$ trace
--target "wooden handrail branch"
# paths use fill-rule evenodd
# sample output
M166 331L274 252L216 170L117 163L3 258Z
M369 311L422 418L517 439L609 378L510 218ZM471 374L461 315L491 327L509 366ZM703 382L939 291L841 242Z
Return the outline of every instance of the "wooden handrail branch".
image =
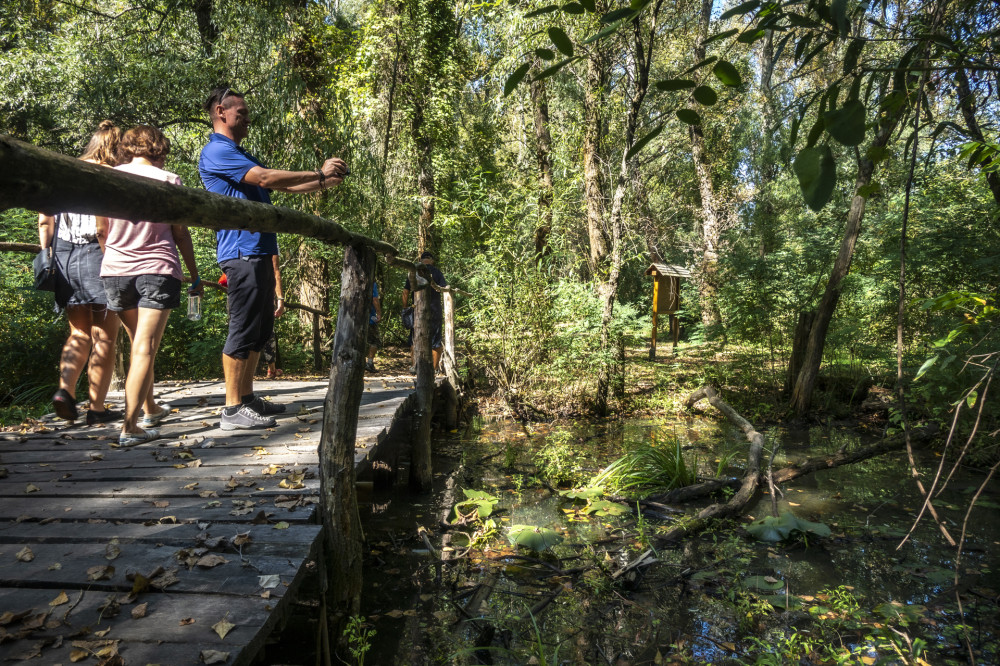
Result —
M395 257L399 252L390 244L352 232L336 222L296 210L226 196L188 187L181 187L92 164L18 141L7 135L0 135L0 210L16 207L52 214L68 210L123 219L136 219L219 230L234 229L281 233L294 233L338 245L371 247L376 252Z
M9 242L0 242L0 251L13 252L37 253L42 250L40 244Z

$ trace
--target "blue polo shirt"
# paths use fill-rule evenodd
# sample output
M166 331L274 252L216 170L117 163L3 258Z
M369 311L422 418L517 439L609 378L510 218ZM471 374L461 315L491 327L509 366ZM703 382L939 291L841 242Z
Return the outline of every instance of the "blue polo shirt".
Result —
M211 133L209 142L202 150L199 161L199 171L203 184L208 191L233 197L270 204L269 190L242 181L246 173L255 166L264 166L231 139L218 133ZM221 262L246 256L277 255L278 251L276 234L267 232L254 232L243 230L222 230L217 232L217 261Z

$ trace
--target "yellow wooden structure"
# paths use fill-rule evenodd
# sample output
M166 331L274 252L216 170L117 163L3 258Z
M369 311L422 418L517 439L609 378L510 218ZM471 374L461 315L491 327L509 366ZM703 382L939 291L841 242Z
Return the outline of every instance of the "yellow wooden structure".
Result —
M659 263L654 262L644 273L653 277L653 315L651 341L649 356L650 360L655 359L656 351L658 324L658 315L663 314L669 315L669 326L674 350L677 346L679 335L679 324L674 313L680 309L680 286L681 278L687 278L691 276L690 271L682 266Z

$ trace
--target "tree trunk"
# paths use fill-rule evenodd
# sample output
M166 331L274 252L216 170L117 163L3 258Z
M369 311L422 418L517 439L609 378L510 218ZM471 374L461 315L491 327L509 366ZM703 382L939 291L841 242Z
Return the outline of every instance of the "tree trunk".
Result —
M692 154L701 202L702 222L701 226L702 254L700 265L700 282L699 286L701 318L704 327L716 326L722 323L717 301L718 281L718 249L720 234L720 225L717 212L717 206L709 160L705 145L704 135L700 125L691 125L689 131ZM702 0L702 7L699 22L699 35L694 51L696 63L704 60L706 52L703 43L708 34L713 0Z
M431 314L429 304L430 285L420 287L415 279L415 273L410 274L411 285L417 286L413 293L414 297L414 357L417 373L415 394L416 406L413 416L411 451L410 488L418 492L429 492L432 487L431 432L431 421L433 406L433 396L435 385L430 342Z
M367 347L368 322L371 299L371 286L376 254L368 248L350 246L345 248L338 319L328 391L324 406L323 429L319 448L322 516L327 549L325 561L320 565L329 568L330 589L326 591L327 605L345 616L359 613L362 582L362 533L357 503L355 477L355 444L359 410L364 389L364 370Z
M553 223L553 205L554 191L551 152L551 138L549 130L549 116L546 90L544 81L532 81L530 87L536 144L536 153L539 171L539 196L538 200L539 218L536 228L534 239L536 261L540 260L552 252L547 242Z
M904 103L894 112L885 112L878 132L868 151L858 152L858 172L855 185L855 194L852 200L840 248L820 303L817 308L802 364L791 397L791 411L797 415L803 415L809 410L814 389L822 359L826 336L840 295L842 282L849 270L852 261L854 248L860 233L866 205L866 197L857 192L871 183L876 165L865 156L871 153L871 148L882 148L887 144L893 132L903 117L908 106Z
M589 263L592 275L598 276L601 271L609 250L609 239L604 224L604 197L601 173L601 141L603 130L601 113L604 102L605 70L600 54L595 51L587 60L586 83L584 87L584 117L583 140L584 187L589 245Z
M792 391L799 373L802 367L810 333L815 316L815 311L800 311L794 334L792 350L784 390L785 394L789 395Z
M432 227L435 213L435 193L434 171L432 159L433 151L433 140L425 130L424 125L424 108L421 100L415 100L411 125L412 137L417 153L418 185L421 207L418 230L418 252L427 250L436 252L437 248L433 235Z
M297 287L297 295L300 303L316 310L327 312L329 308L331 287L329 264L308 242L301 242L297 250L297 260L299 267L299 281ZM298 310L298 315L303 331L310 331L314 342L317 333L316 326L317 322L319 341L330 340L333 335L332 324L329 318L320 318L305 310Z
M976 117L975 100L965 68L958 67L955 74L959 105L970 136L979 143L984 143L985 139ZM995 171L984 171L983 174L996 203L1000 206L1000 175Z

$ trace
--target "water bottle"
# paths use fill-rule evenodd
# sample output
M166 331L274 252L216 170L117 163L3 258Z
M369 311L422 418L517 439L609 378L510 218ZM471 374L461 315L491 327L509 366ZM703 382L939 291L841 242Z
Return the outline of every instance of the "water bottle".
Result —
M188 307L187 314L187 318L192 321L199 321L202 315L201 310L201 295L194 293L189 293Z

